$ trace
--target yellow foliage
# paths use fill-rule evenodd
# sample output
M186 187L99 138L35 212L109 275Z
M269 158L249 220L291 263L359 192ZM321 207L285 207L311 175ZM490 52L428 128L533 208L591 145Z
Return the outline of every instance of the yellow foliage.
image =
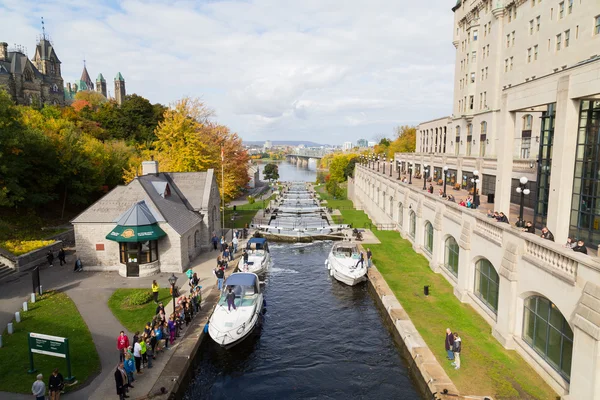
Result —
M17 256L22 255L54 243L56 240L9 240L1 243L4 248L13 254Z

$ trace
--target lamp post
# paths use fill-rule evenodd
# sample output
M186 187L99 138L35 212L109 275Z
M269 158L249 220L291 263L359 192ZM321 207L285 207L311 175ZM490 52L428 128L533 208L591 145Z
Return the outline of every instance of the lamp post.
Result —
M397 161L397 169L398 175L397 179L400 180L401 176L401 161Z
M178 279L173 273L168 279L168 281L171 286L172 297L173 305L173 313L177 312L176 311L175 309L176 303L176 294L175 285Z
M443 197L446 198L447 196L446 189L448 173L448 166L444 166L443 168L444 180L443 185L444 183L443 190Z
M391 160L390 161L389 175L391 178L393 169L394 162L395 161Z
M473 178L471 178L471 182L473 183L473 208L475 209L478 207L479 203L479 198L477 192L477 184L480 182L479 177L479 171L475 170L473 172Z
M529 195L530 194L530 190L526 185L528 181L528 180L525 176L521 177L519 181L520 183L516 190L520 195L520 201L519 218L516 224L517 227L523 227L524 225L523 217L524 207L524 199L525 195Z
M386 155L384 155L382 161L383 161L382 164L382 172L385 176L386 165L387 159Z
M426 190L426 183L428 168L428 164L423 164L423 190Z
M409 178L409 182L407 183L412 184L412 179L413 165L415 164L409 163L408 166Z
M374 171L375 165L375 160L374 155L371 155L371 169L373 169Z
M376 159L377 159L377 172L381 171L380 170L380 156L378 155Z

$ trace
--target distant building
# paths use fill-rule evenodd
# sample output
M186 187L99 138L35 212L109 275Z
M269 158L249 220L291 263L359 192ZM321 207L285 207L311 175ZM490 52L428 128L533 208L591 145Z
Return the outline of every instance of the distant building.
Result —
M365 139L359 139L357 142L357 147L361 148L365 148L369 147L369 142Z
M99 74L96 80L95 90L94 88L94 84L90 77L84 62L83 70L80 79L72 83L67 83L64 93L65 101L70 104L74 99L77 92L88 91L95 91L108 98L107 91L107 83L102 73ZM125 81L121 73L118 72L114 80L114 93L115 99L118 104L122 104L126 96Z
M273 146L272 147L272 142L269 140L265 141L265 142L263 146L263 149L266 151L272 148Z
M352 150L353 146L353 143L351 142L344 142L342 149L345 151L349 151Z
M260 170L258 165L257 164L249 163L248 168L248 174L250 178L248 185L249 188L255 188L261 186L260 179Z
M377 143L378 142L372 141L368 141L368 147L374 147Z

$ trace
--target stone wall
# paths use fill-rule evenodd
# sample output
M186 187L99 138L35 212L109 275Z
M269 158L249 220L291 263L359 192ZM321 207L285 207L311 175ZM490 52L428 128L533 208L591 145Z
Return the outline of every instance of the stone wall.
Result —
M62 241L58 241L52 244L25 254L17 257L17 263L19 271L23 271L41 264L47 263L46 256L48 251L52 251L57 263L57 254L60 249L63 245Z

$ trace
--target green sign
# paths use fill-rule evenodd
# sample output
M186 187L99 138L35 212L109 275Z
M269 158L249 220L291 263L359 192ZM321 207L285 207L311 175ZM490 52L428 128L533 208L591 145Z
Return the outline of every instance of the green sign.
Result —
M69 351L69 343L68 338L65 338L49 335L34 333L29 333L28 341L29 347L30 370L27 372L32 373L36 371L34 367L33 353L63 358L65 358L67 363L68 374L66 379L64 380L69 381L75 380L71 373L71 367Z

